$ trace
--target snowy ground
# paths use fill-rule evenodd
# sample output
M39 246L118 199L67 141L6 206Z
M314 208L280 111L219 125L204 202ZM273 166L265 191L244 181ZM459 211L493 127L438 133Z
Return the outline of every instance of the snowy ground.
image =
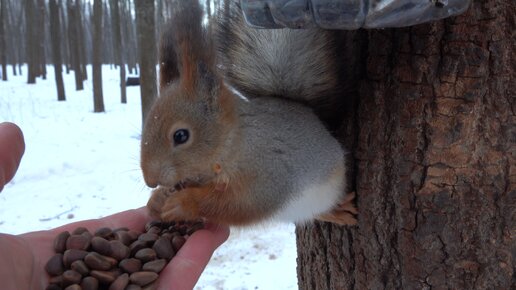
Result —
M16 234L37 230L48 229L75 221L100 217L128 209L143 206L148 199L149 189L145 186L139 169L138 160L141 119L139 95L139 87L128 87L128 105L119 104L118 72L105 66L103 72L104 97L106 113L93 113L92 85L90 81L85 82L85 91L75 92L73 74L65 75L67 102L58 102L52 67L48 67L48 80L37 79L37 85L26 85L26 76L16 77L9 75L9 82L0 82L0 122L10 121L18 124L24 132L26 143L26 151L17 175L0 194L0 232ZM296 270L296 257L294 225L269 225L247 230L234 229L229 239L215 254L195 289L297 289Z

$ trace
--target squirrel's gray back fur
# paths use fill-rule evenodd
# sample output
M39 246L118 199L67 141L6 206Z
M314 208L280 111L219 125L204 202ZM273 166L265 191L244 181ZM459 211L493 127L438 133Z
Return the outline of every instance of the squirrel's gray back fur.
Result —
M318 115L324 119L331 119L333 113L337 111L340 103L339 98L342 93L338 79L339 71L337 56L337 48L334 32L317 28L305 29L256 29L245 24L237 1L228 1L216 24L215 33L220 67L227 81L249 98L266 97L286 98L303 103L315 110Z
M322 187L327 183L332 183L331 176L343 169L345 163L343 150L339 142L331 136L311 109L296 102L274 98L264 97L249 100L249 102L242 100L238 106L238 114L241 121L239 131L243 134L242 138L247 144L237 147L241 149L238 163L244 166L240 169L257 177L250 186L252 193L256 198L255 205L261 206L263 211L278 210L284 209L297 200L304 199L303 192L315 186L320 200L308 206L303 209L307 212L320 213L319 203L329 202L325 206L335 204L344 188L344 181L343 177L333 184L332 190L326 192ZM292 221L298 221L298 217L287 216L278 218Z

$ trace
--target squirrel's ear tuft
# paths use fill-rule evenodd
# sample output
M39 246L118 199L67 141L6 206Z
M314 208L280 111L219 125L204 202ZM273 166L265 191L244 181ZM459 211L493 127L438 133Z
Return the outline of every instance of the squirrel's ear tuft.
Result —
M160 91L162 91L170 84L179 78L179 65L176 52L178 50L175 46L173 26L169 22L164 28L162 33L161 38L159 49L159 58L160 62L159 69L160 80L159 78Z
M198 90L201 87L214 87L211 85L202 82L209 81L215 77L215 51L206 29L203 25L203 10L197 0L179 1L174 1L175 6L171 19L164 31L161 43L160 62L160 88L162 89L172 82L178 79L183 89L193 92ZM211 74L214 76L206 77Z

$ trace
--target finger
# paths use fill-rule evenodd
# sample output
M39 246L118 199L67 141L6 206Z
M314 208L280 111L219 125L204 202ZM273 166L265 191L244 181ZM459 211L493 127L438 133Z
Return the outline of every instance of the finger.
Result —
M158 290L174 289L179 290L193 289L201 274L216 248L217 248L229 237L229 228L225 226L212 225L210 224L205 229L196 231L193 235L189 237L187 241L177 254L165 268L161 273L158 283Z
M20 161L25 149L25 145L22 131L18 126L12 123L4 122L6 123L0 123L0 192L3 188L3 186L13 178L15 173L18 168Z

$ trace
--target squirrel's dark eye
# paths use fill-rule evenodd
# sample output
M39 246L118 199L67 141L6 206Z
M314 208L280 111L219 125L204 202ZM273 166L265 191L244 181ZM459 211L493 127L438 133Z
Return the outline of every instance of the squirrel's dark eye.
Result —
M175 131L173 136L174 144L177 145L183 144L187 142L189 138L189 131L186 129L180 129L176 131Z

